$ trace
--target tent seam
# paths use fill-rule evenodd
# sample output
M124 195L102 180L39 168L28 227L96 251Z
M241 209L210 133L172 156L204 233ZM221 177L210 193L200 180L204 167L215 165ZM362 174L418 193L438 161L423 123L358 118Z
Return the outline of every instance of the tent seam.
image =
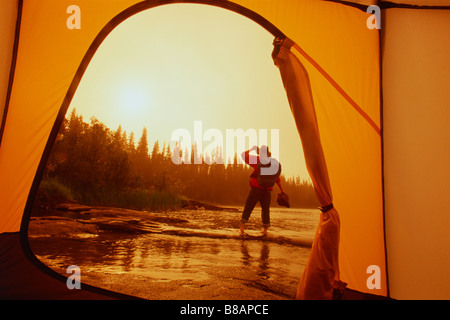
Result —
M8 85L4 109L0 126L0 147L1 149L1 144L3 140L3 136L6 125L6 122L13 85L15 72L18 53L20 30L22 14L23 0L18 0L18 5L17 18L16 22L13 49L10 72L8 81Z
M388 1L384 1L380 0L379 3L380 1L379 7L382 9L398 8L405 9L421 9L425 10L432 9L446 10L450 9L450 6L443 6L423 5L419 5L405 4Z
M375 131L379 136L381 135L380 128L370 116L354 101L336 81L310 56L301 48L298 44L294 43L293 47L321 73L336 90L340 93L343 98L347 100L350 104L368 123Z

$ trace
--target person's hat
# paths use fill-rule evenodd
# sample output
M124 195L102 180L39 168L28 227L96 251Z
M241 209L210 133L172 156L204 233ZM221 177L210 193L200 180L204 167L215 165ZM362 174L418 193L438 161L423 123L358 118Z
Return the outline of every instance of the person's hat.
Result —
M280 194L279 192L277 199L277 203L281 206L288 207L288 208L290 207L289 198L287 194L283 192L281 192Z

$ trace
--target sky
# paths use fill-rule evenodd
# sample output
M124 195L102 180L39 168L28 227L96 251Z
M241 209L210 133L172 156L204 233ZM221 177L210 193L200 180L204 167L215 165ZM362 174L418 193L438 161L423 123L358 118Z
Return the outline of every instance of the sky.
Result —
M238 154L253 145L240 146L228 133L236 133L238 129L257 135L256 144L267 144L282 164L283 174L288 177L298 176L302 179L309 179L305 166L300 139L289 106L279 72L271 57L273 36L253 21L236 13L217 7L189 4L172 4L147 10L133 16L116 27L101 45L92 60L77 90L67 114L74 108L87 122L93 116L115 131L119 125L129 134L133 130L137 142L143 129L147 128L150 150L156 140L174 147L177 133L185 132L184 142L190 133L191 141L200 139L203 151L212 149L212 142L224 143L224 149L233 147ZM262 139L267 132L265 143Z

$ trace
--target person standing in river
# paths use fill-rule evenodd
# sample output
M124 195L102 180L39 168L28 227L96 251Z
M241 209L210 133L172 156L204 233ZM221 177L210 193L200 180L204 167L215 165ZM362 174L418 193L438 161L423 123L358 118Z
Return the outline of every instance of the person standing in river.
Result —
M260 202L261 208L261 215L263 227L263 236L267 236L267 231L270 226L270 212L271 192L275 184L277 184L283 194L284 192L281 183L280 175L281 171L281 164L274 158L272 158L268 147L264 145L260 148L254 146L248 150L244 151L241 155L245 163L249 165L253 168L253 172L250 177L250 190L246 200L241 219L240 232L241 236L245 236L245 225L248 221L251 214L257 202ZM257 155L250 155L251 151L256 151Z

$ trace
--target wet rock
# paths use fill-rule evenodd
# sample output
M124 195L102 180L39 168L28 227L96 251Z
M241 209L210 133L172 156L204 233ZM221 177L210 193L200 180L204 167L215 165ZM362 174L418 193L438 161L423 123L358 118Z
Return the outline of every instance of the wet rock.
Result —
M158 227L153 227L149 226L130 223L130 221L122 221L106 220L101 221L90 221L86 223L94 225L100 230L103 231L109 231L117 233L134 235L146 233L153 233L158 232Z
M161 233L163 225L186 223L190 221L179 218L172 217L156 216L149 212L121 208L107 207L92 207L69 203L60 205L57 211L66 212L71 212L70 217L54 216L33 217L30 222L29 234L33 237L46 237L53 236L78 238L82 234L98 234L101 232L111 232L120 235L136 235L148 233Z
M185 219L179 218L167 217L153 216L148 218L149 220L162 223L175 224L183 223L187 223L190 221Z
M94 236L98 234L98 229L96 225L83 223L83 221L63 217L51 216L46 217L32 217L29 224L28 233L29 237L59 237L84 238Z
M189 210L205 210L224 211L228 211L237 212L240 210L236 208L222 207L215 205L202 202L194 200L187 200L182 207L182 209Z
M92 207L78 204L74 203L64 203L56 206L55 210L65 211L84 212L89 211L93 208Z

